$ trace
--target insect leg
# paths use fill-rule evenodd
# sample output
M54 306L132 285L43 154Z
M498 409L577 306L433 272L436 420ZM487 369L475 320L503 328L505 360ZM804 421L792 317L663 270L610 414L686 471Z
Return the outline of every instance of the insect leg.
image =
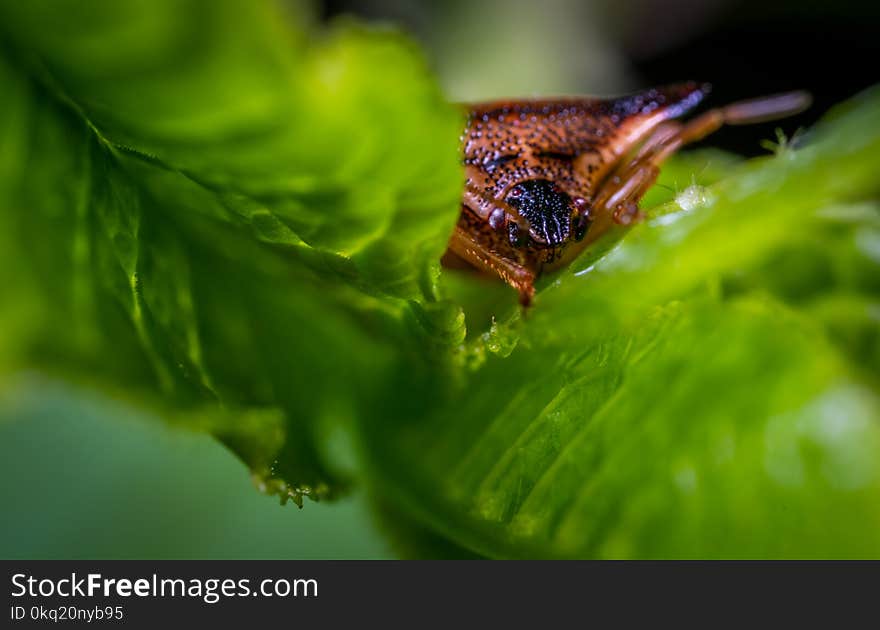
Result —
M789 116L804 110L811 104L811 94L801 91L792 92L731 103L723 107L710 110L685 123L678 123L677 132L663 132L663 127L671 123L666 123L659 126L651 140L647 144L651 144L654 139L655 157L653 161L659 164L669 155L683 146L700 140L719 129L723 125L744 125L769 121ZM644 146L639 155L645 153Z
M508 284L518 291L520 303L524 306L528 306L534 296L534 281L536 277L536 273L501 256L476 241L473 236L457 225L449 241L449 249L457 255L478 269L498 275Z
M810 95L805 92L793 92L784 94L735 103L708 111L685 123L669 121L660 125L632 159L623 163L604 183L594 202L594 209L599 212L612 212L615 222L626 225L638 218L638 202L656 180L659 173L659 167L668 157L685 145L698 141L727 124L735 125L762 122L794 114L810 106Z

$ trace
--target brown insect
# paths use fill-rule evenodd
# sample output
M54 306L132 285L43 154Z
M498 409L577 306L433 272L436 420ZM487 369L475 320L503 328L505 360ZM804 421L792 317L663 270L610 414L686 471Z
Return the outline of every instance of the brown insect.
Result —
M655 181L664 160L686 144L697 141L726 124L747 124L775 119L802 111L811 103L806 92L794 92L741 102L708 111L686 123L673 120L692 110L709 93L709 85L688 82L612 99L582 98L489 102L468 106L469 116L463 139L463 158L467 174L460 216L443 263L452 266L463 261L480 270L496 274L518 291L521 304L529 305L534 295L534 282L542 272L566 265L614 224L629 225L641 218L637 203Z

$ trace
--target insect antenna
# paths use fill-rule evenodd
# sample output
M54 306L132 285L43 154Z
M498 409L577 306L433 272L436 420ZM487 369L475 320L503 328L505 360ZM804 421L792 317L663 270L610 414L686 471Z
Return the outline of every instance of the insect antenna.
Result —
M728 125L745 125L769 121L793 115L805 110L812 104L812 97L810 93L805 91L794 91L785 93L741 101L729 104L719 109Z

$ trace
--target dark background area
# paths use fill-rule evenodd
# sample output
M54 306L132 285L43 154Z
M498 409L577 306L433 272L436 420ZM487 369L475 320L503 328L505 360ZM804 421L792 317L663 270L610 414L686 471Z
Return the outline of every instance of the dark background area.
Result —
M726 103L747 96L805 88L813 94L814 106L790 122L805 126L811 124L834 104L851 96L878 81L880 4L846 1L814 4L799 2L759 2L755 0L729 2L720 15L698 32L655 54L640 55L638 45L631 46L633 64L648 83L664 83L682 76L705 77L714 85L713 102ZM711 140L714 145L742 152L752 152L761 138L767 135L766 126L725 128Z
M524 2L483 2L477 11L461 2L431 4L412 0L332 0L324 4L324 19L346 13L403 25L428 47L443 79L456 71L445 62L453 53L462 55L478 74L483 67L486 86L496 84L492 69L504 71L505 58L522 69L519 93L493 93L491 88L473 95L480 99L492 96L529 96L546 91L540 71L568 73L568 84L562 84L563 91L602 94L630 90L687 79L712 82L713 92L710 103L721 104L760 95L806 88L814 95L814 107L785 123L786 132L813 123L834 104L877 82L880 56L880 3L850 0L814 3L796 1L724 0L641 0L578 2L551 0L539 4L537 9ZM761 125L723 130L709 139L712 145L747 154L761 153L760 140L774 137L774 122ZM522 57L530 55L536 61L534 88L527 82L530 70L522 67ZM469 28L450 23L453 15L476 22ZM453 88L451 97L472 98L470 90L461 95ZM522 49L513 51L511 41Z

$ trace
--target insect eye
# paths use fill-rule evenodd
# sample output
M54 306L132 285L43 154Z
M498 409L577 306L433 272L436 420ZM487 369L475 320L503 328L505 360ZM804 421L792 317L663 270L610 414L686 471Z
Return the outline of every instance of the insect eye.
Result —
M499 208L492 211L492 212L489 216L489 224L493 229L497 230L501 228L504 224L506 214L504 210Z

